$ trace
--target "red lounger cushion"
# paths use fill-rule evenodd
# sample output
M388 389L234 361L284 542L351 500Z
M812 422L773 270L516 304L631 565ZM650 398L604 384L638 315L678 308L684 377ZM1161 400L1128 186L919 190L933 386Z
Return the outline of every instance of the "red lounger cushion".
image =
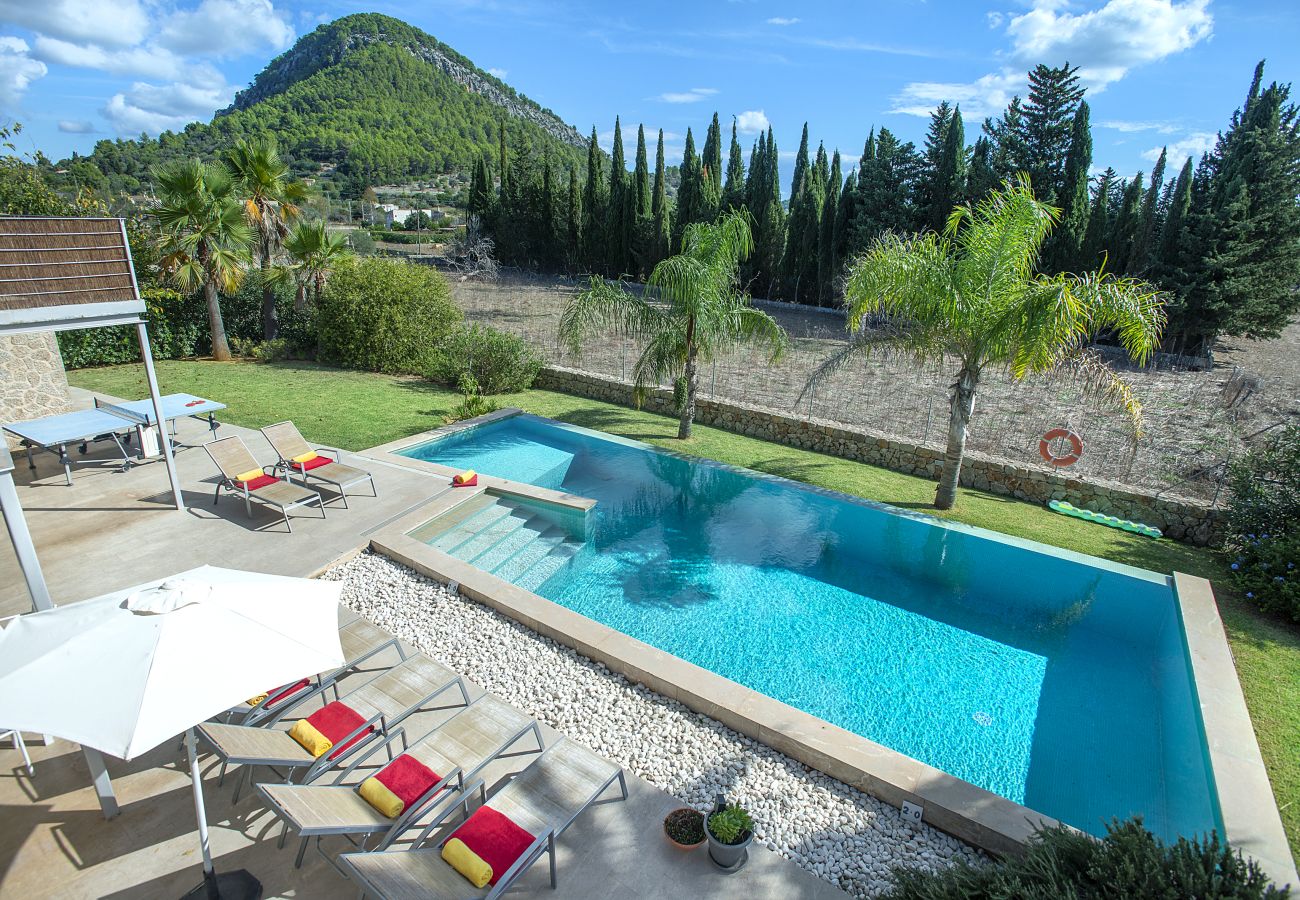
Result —
M358 713L342 702L336 701L327 704L319 710L307 717L306 721L329 740L334 745L329 755L329 759L335 759L353 745L368 735L373 729L364 730L342 745L339 744L346 736L364 725L366 720Z
M305 462L290 462L291 467L298 471L308 471L323 466L331 464L335 461L327 457L318 455L314 458Z
M493 885L528 848L536 838L503 814L488 806L482 806L450 836L459 839L475 854L490 866L493 874L488 883Z
M246 488L250 491L255 491L265 486L277 483L279 479L264 474L245 482L237 481L233 482L237 488Z

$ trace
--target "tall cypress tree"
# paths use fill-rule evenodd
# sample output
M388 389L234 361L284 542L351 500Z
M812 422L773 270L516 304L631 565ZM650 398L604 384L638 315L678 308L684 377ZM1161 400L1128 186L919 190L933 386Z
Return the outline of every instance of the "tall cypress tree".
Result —
M628 252L627 215L631 200L627 188L628 174L626 168L620 121L617 115L613 140L609 185L606 240L607 244L607 270L611 275L620 276L628 272Z
M576 164L570 163L568 170L568 191L565 266L570 273L575 272L581 267L582 239L582 220L581 189L579 185Z
M593 125L588 149L587 172L582 205L582 216L583 262L588 272L597 273L605 271L605 243L603 239L606 217L606 206L597 133Z
M1143 198L1133 247L1127 269L1131 274L1140 275L1145 273L1154 265L1155 242L1158 236L1158 221L1160 198L1164 183L1164 175L1167 159L1167 148L1163 148L1152 173L1148 188Z
M646 276L649 271L648 261L652 255L650 221L652 210L651 188L644 131L644 126L639 124L633 184L634 201L630 208L632 221L628 227L629 237L629 254L634 267L640 276Z
M954 207L962 202L966 193L967 158L963 123L959 105L950 113L936 160L936 167L931 175L930 186L928 225L935 231L942 231Z
M1190 211L1192 195L1193 159L1188 156L1173 186L1161 230L1157 254L1156 277L1167 287L1171 288L1177 283L1178 257L1181 242L1187 226L1187 218Z
M1107 242L1109 253L1109 270L1117 274L1132 274L1134 262L1133 253L1141 219L1142 185L1142 175L1140 171L1133 179L1124 183L1120 195L1120 203Z
M679 182L676 211L672 232L672 246L674 253L680 246L682 233L687 225L697 221L701 202L700 163L696 153L692 130L688 127L682 164L679 171Z
M806 122L803 128L800 146L796 158L792 180L787 225L787 236L783 257L781 261L780 288L782 298L797 303L798 290L805 270L805 236L810 220L809 207L811 198L808 138L808 127Z
M831 306L835 279L838 274L838 261L836 253L836 226L842 179L840 152L835 150L824 192L818 242L817 302L820 306Z
M702 158L702 167L707 180L711 182L714 196L721 198L723 180L721 133L718 114L715 110L707 133Z
M476 161L473 171L470 189L467 201L467 209L470 215L477 218L481 226L489 229L492 227L491 216L493 204L493 195L490 172L485 154L480 156Z
M651 186L648 166L647 151L643 124L639 123L634 177L637 215L641 218L648 218L651 214Z
M562 242L557 224L558 199L556 195L550 153L548 149L544 154L536 241L538 262L547 269L560 263Z
M965 199L969 202L979 202L991 191L998 187L998 175L994 167L994 147L992 142L987 136L981 136L976 141L973 147L968 173ZM1086 209L1087 188L1085 171L1084 193Z
M1051 271L1074 270L1082 263L1081 256L1089 219L1088 173L1092 163L1092 142L1090 128L1090 109L1087 101L1079 102L1072 122L1070 143L1065 162L1062 193L1059 199L1061 213L1058 226L1049 238L1044 254L1045 268Z
M1112 184L1115 174L1113 169L1107 168L1100 177L1096 187L1079 261L1081 269L1088 270L1099 268L1103 263L1102 255L1105 250L1111 223L1110 208Z
M652 198L652 237L649 254L646 263L647 270L652 270L655 264L667 256L671 240L670 221L670 214L666 192L666 176L663 131L661 127L658 134L658 138Z
M851 169L840 192L837 204L835 229L834 230L834 251L837 267L842 270L852 251L851 242L852 226L856 214L858 175L857 170Z
M498 126L498 170L500 174L499 197L506 196L509 170L507 151L506 127L505 120L501 119Z
M918 217L914 202L916 187L923 170L922 158L910 142L902 143L885 127L876 132L872 155L859 167L858 197L853 242L855 249L866 248L884 231L906 232L916 229Z
M736 121L733 119L729 156L720 206L722 212L739 209L746 205L746 175L741 146L738 141Z

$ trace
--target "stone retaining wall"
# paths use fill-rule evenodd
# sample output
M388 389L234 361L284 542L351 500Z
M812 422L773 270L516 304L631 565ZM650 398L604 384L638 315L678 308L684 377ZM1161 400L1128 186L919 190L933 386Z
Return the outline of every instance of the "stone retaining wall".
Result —
M1196 545L1216 544L1222 539L1223 511L1187 498L1151 496L1117 484L1076 480L1045 469L1029 468L973 452L966 455L961 475L961 485L1039 503L1063 499L1077 506L1159 527L1170 538ZM711 398L697 398L696 422L777 443L858 461L938 481L942 464L942 450L852 428L815 418L808 420L757 407ZM632 384L614 378L562 367L546 366L540 374L535 386L624 405L633 404ZM671 391L658 388L647 397L643 407L655 412L675 415Z

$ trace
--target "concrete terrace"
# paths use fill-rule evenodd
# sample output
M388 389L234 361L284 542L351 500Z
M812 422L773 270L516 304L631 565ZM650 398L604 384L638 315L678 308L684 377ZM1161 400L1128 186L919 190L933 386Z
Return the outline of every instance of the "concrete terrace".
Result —
M16 471L20 495L54 602L73 602L206 563L286 575L310 576L367 542L367 536L447 490L446 479L349 455L347 460L373 471L380 497L358 496L347 511L334 502L323 522L313 510L300 511L290 535L272 510L255 507L252 520L236 498L212 504L215 468L202 449L184 449L176 457L188 511L181 515L171 507L165 468L157 461L120 473L102 444L88 456L104 464L74 468L74 485L68 488L55 456L39 453L34 477L22 463ZM102 818L83 758L75 745L59 740L51 746L31 746L36 776L27 776L15 751L0 749L0 897L160 897L180 895L200 882L198 844L188 777L178 743L169 742L132 761L108 760L122 814L109 822ZM661 837L661 819L679 801L628 772L629 801L591 808L558 843L560 891L550 892L544 862L519 881L515 890L530 895L571 897L644 896L650 884L657 895L685 894L763 898L827 898L844 896L839 890L765 848L751 848L749 866L734 876L718 874L701 850L684 856ZM351 897L356 889L311 849L301 870L292 868L296 841L278 851L279 823L253 795L232 806L233 776L219 789L215 759L204 761L206 799L217 871L246 867L264 882L265 896ZM0 617L24 613L31 607L12 550L6 541L0 552ZM260 461L271 463L273 454L258 432L223 424L220 435L240 434ZM495 763L486 773L489 785L527 765L527 756ZM407 731L422 734L452 712L420 712ZM180 423L180 440L198 443L206 437L205 425L186 419ZM78 391L77 402L89 407L91 395ZM557 734L543 725L548 742Z

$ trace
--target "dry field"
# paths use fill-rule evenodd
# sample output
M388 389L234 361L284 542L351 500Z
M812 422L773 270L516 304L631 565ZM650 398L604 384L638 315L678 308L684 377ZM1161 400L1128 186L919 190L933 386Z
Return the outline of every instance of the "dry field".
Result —
M1239 454L1255 434L1280 422L1300 420L1300 323L1293 323L1281 340L1267 342L1229 341L1216 351L1214 369L1198 372L1172 368L1128 369L1126 373L1145 409L1145 434L1134 442L1126 416L1090 403L1079 386L1065 379L1029 379L1018 383L1003 373L986 373L978 398L968 447L1020 464L1049 468L1037 452L1040 435L1056 426L1073 429L1084 439L1084 456L1071 471L1087 478L1113 481L1152 491L1213 501L1219 499L1224 464ZM755 351L743 350L704 367L701 385L705 394L850 425L940 447L945 439L948 388L955 371L925 371L908 362L873 359L851 363L815 391L800 398L810 373L845 341L843 316L833 311L773 304L766 306L792 336L791 353L774 367ZM590 339L577 359L555 341L559 314L575 283L561 279L508 275L494 282L454 282L454 295L469 320L489 324L524 337L554 363L625 378L629 376L639 350L632 342L613 336Z

